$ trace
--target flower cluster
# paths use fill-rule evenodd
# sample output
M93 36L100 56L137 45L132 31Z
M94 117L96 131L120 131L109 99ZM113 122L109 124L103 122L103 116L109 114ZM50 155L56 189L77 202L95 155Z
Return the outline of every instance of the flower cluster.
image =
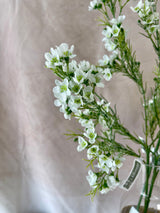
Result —
M114 17L111 21L110 19L110 24L103 30L102 34L104 35L104 39L102 40L105 44L105 48L110 52L110 51L114 51L117 47L117 38L119 34L120 30L122 26L123 25L121 25L123 21L125 18L124 14L123 16L119 16L116 20ZM117 51L116 53L118 54ZM115 53L114 55L116 55Z
M144 28L150 35L157 31L155 30L160 30L159 19L159 14L158 12L154 12L154 6L155 2L147 0L144 1L140 0L137 5L133 8L134 7L131 7L132 11L138 13L138 14L140 18L140 24L144 26Z
M73 53L74 45L69 49L67 44L64 43L55 49L51 48L51 53L45 53L46 63L47 68L53 69L64 81L55 80L56 87L53 88L54 96L58 99L54 101L56 106L61 106L60 111L64 113L64 117L67 119L71 119L71 114L79 115L81 113L80 109L84 104L93 102L94 98L93 91L95 87L102 87L104 86L102 82L104 78L107 81L111 80L112 75L109 69L103 69L90 64L88 61L82 61L78 64L75 60L69 61L71 59L76 56Z
M49 53L45 53L46 62L45 63L46 67L52 70L59 78L55 80L56 86L52 89L56 99L54 103L64 115L65 119L71 119L71 117L77 119L82 128L78 133L71 132L68 136L71 136L77 144L77 152L85 150L87 156L85 160L88 162L87 168L90 167L87 177L91 190L89 194L93 198L97 191L104 194L116 188L120 184L119 175L119 170L123 164L125 154L126 155L140 158L146 167L146 177L144 189L147 198L144 203L144 208L146 213L148 208L155 180L159 172L160 158L160 65L160 36L159 13L157 12L158 0L140 0L136 6L131 8L139 17L138 23L145 33L140 33L151 41L155 52L158 57L156 61L157 65L155 72L154 86L151 90L152 98L148 97L148 91L143 80L143 73L140 69L140 62L136 60L135 52L133 52L130 42L126 38L126 33L122 25L125 17L122 13L123 9L130 0L91 0L88 10L97 10L102 13L103 17L100 21L104 27L102 32L104 45L105 49L111 54L109 56L105 54L102 59L98 60L98 65L93 65L84 60L78 63L74 58L76 56L73 52L74 46L69 47L67 43L63 43L55 49L51 48ZM103 81L110 81L112 77L115 73L120 73L134 82L137 86L142 97L143 114L144 124L143 129L144 137L138 137L136 133L131 133L122 123L117 113L116 106L112 107L109 101L97 93L96 88L104 86ZM119 141L119 135L128 140L139 145L141 148L134 150L131 146ZM137 207L138 212L142 201L141 194L139 200Z
M89 171L89 176L87 176L90 186L97 190L97 189L102 193L106 193L110 190L114 189L118 185L119 181L114 174L116 174L118 169L122 166L123 159L121 155L117 155L114 151L114 149L111 153L105 144L106 148L104 149L104 145L103 137L100 137L96 129L97 129L98 123L104 132L105 130L105 137L111 140L112 134L110 130L114 122L112 117L110 113L110 103L102 99L98 99L95 94L95 87L103 87L103 80L109 81L112 77L111 72L109 68L102 68L98 66L91 65L88 61L82 61L78 63L72 58L76 56L73 53L74 46L69 47L65 42L55 49L51 48L50 53L45 53L46 62L46 66L51 69L60 77L61 77L62 81L56 79L55 82L56 86L53 88L53 92L56 99L54 102L57 107L60 107L60 111L64 113L64 117L69 120L73 115L79 122L84 129L84 132L74 139L78 142L77 151L79 152L83 150L87 149L87 155L88 161L92 162L96 162L95 166L96 173ZM111 59L113 62L113 55L107 59L105 55L103 59L111 63ZM104 117L104 112L108 114L108 118ZM105 63L101 59L100 64ZM99 112L103 111L103 113Z
M102 0L94 0L90 2L90 6L88 8L89 11L96 9L98 9L102 7Z

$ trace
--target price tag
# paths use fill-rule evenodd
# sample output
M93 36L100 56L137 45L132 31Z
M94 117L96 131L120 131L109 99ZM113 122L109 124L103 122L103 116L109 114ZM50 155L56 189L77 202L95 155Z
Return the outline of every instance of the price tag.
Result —
M128 177L125 181L121 186L121 188L125 189L125 190L129 191L132 186L134 183L139 174L141 167L141 162L139 160L135 159L134 162L132 169Z

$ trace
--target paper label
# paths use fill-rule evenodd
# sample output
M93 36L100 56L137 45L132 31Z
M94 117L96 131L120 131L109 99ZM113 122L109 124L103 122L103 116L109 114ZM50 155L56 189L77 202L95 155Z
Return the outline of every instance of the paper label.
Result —
M128 191L129 189L130 191L130 189L134 183L139 174L141 167L141 162L139 160L135 159L134 162L132 169L128 177L124 183L122 184L122 188Z

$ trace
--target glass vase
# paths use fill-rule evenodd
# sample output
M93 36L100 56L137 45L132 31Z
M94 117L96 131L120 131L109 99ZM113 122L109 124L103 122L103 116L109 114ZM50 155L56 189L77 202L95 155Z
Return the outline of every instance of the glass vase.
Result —
M160 166L148 165L143 164L141 167L141 171L136 180L128 191L125 191L121 198L120 207L121 211L119 212L124 213L160 213Z

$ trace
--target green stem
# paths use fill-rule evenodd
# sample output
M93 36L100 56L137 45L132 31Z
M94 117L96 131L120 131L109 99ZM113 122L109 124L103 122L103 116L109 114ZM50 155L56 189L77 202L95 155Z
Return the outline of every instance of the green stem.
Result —
M156 167L154 167L153 176L152 177L150 189L147 197L146 200L144 208L144 213L147 213L147 210L149 206L150 200L152 193L155 181L159 171L158 172Z
M137 209L139 212L140 207L144 194L146 187L147 182L145 181L143 189L138 202ZM149 178L152 170L152 169L151 167L149 170ZM146 167L145 168L146 170Z

